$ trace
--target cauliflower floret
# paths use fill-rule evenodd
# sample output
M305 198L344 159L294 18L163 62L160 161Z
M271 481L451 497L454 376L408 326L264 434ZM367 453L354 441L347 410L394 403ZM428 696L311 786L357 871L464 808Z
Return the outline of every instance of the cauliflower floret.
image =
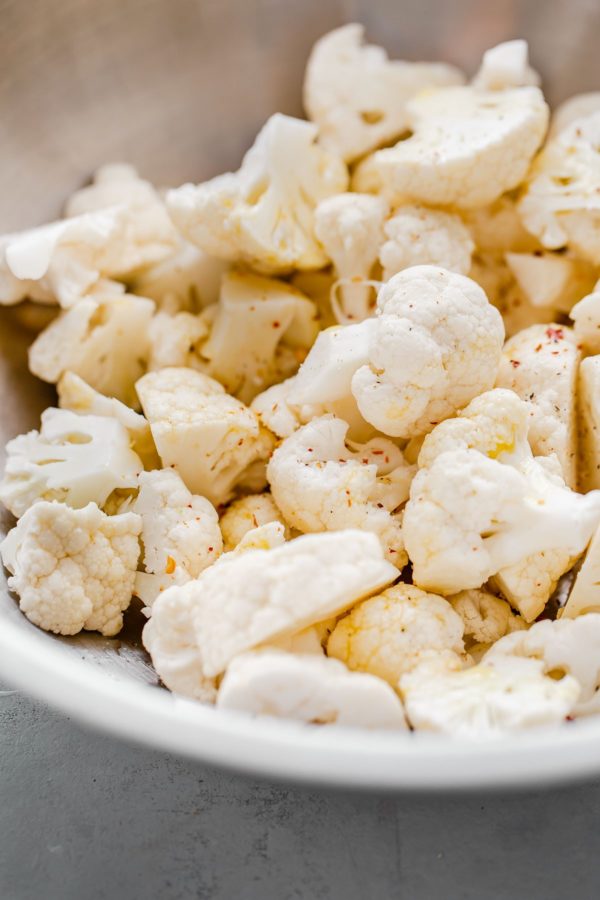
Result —
M128 432L133 450L140 458L147 469L159 468L160 464L148 422L144 417L115 398L109 397L99 393L73 372L65 372L57 385L59 407L79 414L99 416L116 419Z
M73 308L60 314L37 338L29 349L29 366L32 373L47 382L56 383L66 371L71 371L78 375L99 392L118 399L129 406L137 406L134 384L144 371L149 350L148 329L154 310L153 301L129 295L107 294L83 299Z
M486 51L483 55L481 66L471 83L473 87L487 91L503 90L528 86L539 86L541 80L539 74L529 66L528 57L528 43L524 40L520 39L502 43Z
M548 465L549 460L533 457L527 441L529 406L510 391L497 389L478 397L456 418L441 423L425 440L418 460L420 468L411 485L410 498L404 511L403 532L406 548L413 565L413 579L418 586L447 595L482 586L492 575L502 593L527 621L535 619L543 609L559 578L585 549L600 519L600 493L594 492L584 497L569 490L556 469Z
M514 614L509 604L504 600L485 590L477 589L463 591L448 598L449 603L462 620L464 624L464 636L468 641L467 646L469 650L473 644L484 645L493 644L506 634L527 628L526 623L522 618Z
M331 292L336 279L331 269L315 271L300 271L293 274L290 280L291 285L314 302L318 312L320 329L328 328L338 323L333 312L331 304Z
M250 531L268 523L284 521L281 513L269 492L259 494L247 496L234 501L227 509L220 520L220 526L226 551L233 550Z
M108 164L99 168L95 174L92 184L79 190L73 194L66 205L65 214L69 217L115 208L119 209L124 218L124 233L119 242L109 248L112 252L110 277L125 278L132 275L140 268L160 262L170 255L179 245L179 237L162 201L155 189L150 183L140 178L135 168L125 164Z
M168 469L142 473L139 480L140 490L132 509L142 519L143 566L145 571L138 574L136 581L136 593L143 601L147 607L151 607L158 594L174 584L183 584L196 577L219 557L223 547L217 512L209 501L203 497L192 495L176 472Z
M202 368L200 357L200 349L210 333L213 306L209 308L199 315L184 311L173 314L160 311L154 315L148 327L148 338L150 346L148 361L148 371L156 371L170 367Z
M531 253L506 253L506 261L519 287L527 301L534 307L552 308L568 314L574 304L591 291L596 279L596 271L590 264L567 255L538 250Z
M274 452L267 468L267 476L275 502L290 525L302 532L334 531L346 528L361 528L377 535L388 558L401 569L406 563L400 517L391 514L406 501L414 468L406 463L400 450L389 440L376 438L367 444L350 449L346 443L348 424L330 415L315 419L284 440Z
M130 448L130 439L125 427L115 419L91 415L78 415L67 410L47 408L42 415L40 431L32 431L14 438L6 446L7 459L4 476L0 486L0 500L18 518L33 504L41 499L62 501L73 507L82 507L92 501L102 506L114 490L137 487L138 474L144 469L140 459Z
M572 714L577 715L600 711L600 615L591 613L574 619L564 617L556 621L544 620L533 624L530 629L505 636L494 645L484 657L483 662L493 664L498 660L509 661L515 657L539 660L543 663L543 673L558 681L570 675L580 684L581 693Z
M307 423L313 417L313 413L320 416L324 411L322 405L305 406L304 409L311 411L308 417L303 416L303 407L296 407L289 403L288 397L295 383L295 376L278 384L274 385L258 395L252 402L251 408L258 416L262 424L279 438L288 437L302 425Z
M595 265L600 264L600 161L597 150L600 139L600 111L585 118L576 120L548 142L533 164L519 208L525 227L539 239L545 248L554 249L568 246L575 253Z
M182 240L174 254L163 261L144 270L132 281L131 288L132 292L154 300L158 309L174 315L179 312L196 312L218 301L221 279L228 265L224 261L209 256L193 245Z
M43 303L58 303L64 307L73 306L85 294L102 280L116 275L115 254L124 239L125 224L122 210L112 209L56 222L29 230L0 237L0 305L12 305L28 297Z
M560 723L572 712L580 692L578 681L568 675L558 682L544 675L544 665L538 659L495 659L494 664L482 663L462 671L448 671L433 663L421 666L401 679L400 690L410 724L416 729L440 732L454 736L478 740L525 728Z
M587 117L597 112L600 112L600 92L588 92L575 95L562 102L553 110L548 137L550 139L556 137L558 134L577 120Z
M327 654L344 662L350 669L368 672L383 679L396 688L401 677L432 656L448 659L452 665L461 665L465 659L463 639L463 623L446 600L436 595L427 593L413 586L401 583L357 605L343 618L339 620L327 643Z
M570 311L570 317L574 323L574 330L575 336L585 355L593 355L600 354L600 282L598 282L591 293L578 302Z
M461 213L463 220L468 227L478 251L484 253L504 254L508 251L519 253L530 253L539 248L538 242L524 227L518 211L515 192L509 192L502 195L490 205L475 209L465 210Z
M191 369L181 368L167 368L160 371L146 374L136 385L141 403L150 425L157 449L164 466L176 469L191 492L205 497L217 506L230 500L236 484L241 483L253 464L266 460L270 453L272 440L260 427L258 417L238 400L226 394L222 386L211 378Z
M450 87L421 93L407 104L408 123L413 135L391 148L378 151L359 164L354 174L353 190L383 194L392 205L409 201L466 209L481 207L491 203L506 191L515 188L525 177L531 161L545 135L548 119L548 108L539 89L535 87L525 87L502 91L482 91L472 87Z
M327 149L350 162L401 135L409 126L406 108L407 101L424 88L462 83L465 77L452 66L436 63L419 63L389 60L384 50L376 45L363 44L364 28L361 24L352 23L336 29L320 38L314 46L307 64L304 87L304 104L308 117L319 126L319 142Z
M398 577L398 570L384 559L378 540L374 535L353 530L342 532L302 536L272 549L258 549L226 554L214 565L204 570L198 579L165 591L155 602L152 617L144 632L144 642L152 656L152 649L145 637L150 625L152 643L160 639L163 626L169 627L169 618L178 614L179 605L189 610L190 626L183 631L183 656L189 665L193 638L201 673L210 678L219 675L238 654L286 634L292 634L312 624L341 613L358 601L388 585ZM177 645L172 648L172 667L177 664ZM159 659L152 658L158 673L162 677Z
M361 321L374 313L373 286L367 283L378 258L379 250L384 238L383 225L389 209L383 199L366 194L344 193L321 201L315 212L315 233L334 265L339 284L340 306L338 317L340 322Z
M511 389L520 397L530 403L530 421L528 437L534 456L548 456L555 454L559 461L564 479L570 487L575 488L577 483L576 472L577 443L576 436L576 396L577 376L581 355L571 329L554 324L549 326L543 325L534 325L511 338L505 345L496 382L497 387Z
M419 265L436 265L463 275L468 275L471 267L471 258L474 247L469 231L458 215L417 205L402 205L385 224L385 234L388 240L380 247L379 259L383 269L383 280L387 281L394 275L404 269Z
M597 529L592 539L580 569L577 573L571 590L562 612L563 618L574 618L590 612L600 612L600 529Z
M280 380L280 369L282 365L288 370L284 374L292 375L313 343L318 333L317 310L312 302L289 285L282 281L232 272L223 277L220 298L208 340L202 345L199 351L207 374L221 382L227 391L247 403L267 387Z
M21 609L30 621L45 630L60 634L73 635L85 629L111 636L120 632L123 622L123 612L130 604L139 553L138 535L141 529L141 519L133 513L108 517L93 502L81 509L73 509L61 503L41 501L33 505L22 517L0 546L2 560L13 576L8 579L8 586L19 595Z
M237 710L252 714L282 717L320 725L350 726L374 729L403 729L407 727L401 702L387 684L373 676L350 672L339 662L312 654L292 654L269 648L242 654L232 661L223 678L217 697L217 708Z
M266 274L290 272L293 268L310 269L325 266L327 259L314 234L314 208L323 198L345 191L348 181L347 170L342 161L316 145L317 128L313 124L276 113L270 118L245 156L238 172L225 174L199 185L187 184L167 194L167 205L174 222L188 240L216 258L246 263Z
M578 466L579 488L584 492L600 488L600 356L592 356L582 361L579 369L577 405L579 433L579 447Z

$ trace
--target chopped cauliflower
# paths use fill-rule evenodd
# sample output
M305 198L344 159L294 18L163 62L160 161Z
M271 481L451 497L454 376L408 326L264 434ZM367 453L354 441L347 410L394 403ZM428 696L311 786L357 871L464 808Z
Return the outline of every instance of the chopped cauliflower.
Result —
M481 66L471 83L473 87L486 91L493 91L530 86L539 86L541 80L539 74L529 66L528 57L528 46L526 40L512 40L500 44L486 51L483 55Z
M506 634L525 629L527 625L522 618L513 613L510 606L506 601L483 589L464 590L448 598L449 603L462 620L464 624L464 635L467 642L467 650L473 645L486 645L493 644Z
M548 121L548 108L538 87L524 87L501 91L482 91L472 87L448 87L421 93L407 104L408 123L412 136L387 149L377 151L358 165L353 180L353 190L382 194L393 204L409 201L467 209L486 206L522 181L544 137Z
M320 725L350 726L371 729L406 729L406 722L401 701L385 682L367 674L350 672L340 662L311 654L293 654L270 648L241 654L230 663L220 685L216 703L218 708L243 711L250 714L282 717Z
M95 174L92 184L77 191L70 197L64 213L69 217L111 209L118 209L124 219L124 234L120 240L108 246L112 253L110 277L127 278L143 267L160 262L172 254L180 242L177 232L158 193L150 183L140 178L134 166L122 164L108 164L99 168Z
M413 579L419 587L446 595L482 586L492 575L504 596L530 622L541 613L559 578L584 551L600 519L600 492L582 496L568 489L555 466L547 465L551 461L533 456L527 440L529 406L509 390L496 389L475 399L458 417L441 423L425 440L418 459L419 469L412 483L409 500L404 510L403 537L413 568Z
M581 692L573 714L578 715L600 711L600 615L592 613L573 619L566 618L566 610L563 618L553 621L547 619L533 624L530 629L505 636L492 647L485 656L483 662L493 664L500 659L508 664L514 657L538 660L543 663L544 674L560 682L566 676L571 676L580 684Z
M561 103L553 110L548 137L553 138L575 121L589 116L600 111L600 92L587 92L574 95Z
M458 215L441 210L430 209L424 206L406 204L399 207L385 224L384 230L387 240L382 244L379 254L379 258L383 271L383 280L388 281L391 277L404 269L419 265L435 265L463 275L468 275L471 268L471 257L475 246L468 229Z
M135 381L145 372L149 352L148 329L154 310L153 301L130 295L117 295L112 293L83 299L71 309L61 313L36 339L29 349L29 366L32 373L47 382L56 383L66 371L70 371L78 375L100 393L116 398L129 406L136 407Z
M242 539L252 530L272 522L283 522L283 515L276 505L270 493L266 492L260 494L250 495L233 501L220 519L220 524L225 550L230 551L237 547Z
M570 317L573 321L575 336L585 355L593 355L600 354L600 282L598 282L591 293L579 301L570 311Z
M490 205L474 209L465 210L460 213L470 232L479 253L505 254L506 252L523 253L532 253L540 247L535 238L525 229L518 211L516 192L509 192L502 195Z
M506 254L506 261L519 287L527 301L535 307L552 308L569 314L574 304L591 291L596 279L596 271L590 264L566 254L537 250L531 253L518 253L510 252Z
M331 300L331 292L336 279L331 269L315 271L298 271L293 274L290 280L291 285L313 301L318 312L319 327L323 329L338 324L332 309Z
M73 507L82 507L92 501L103 506L113 491L136 487L143 466L137 454L131 450L129 436L124 426L115 419L93 415L78 415L68 410L49 408L42 414L40 431L30 431L9 441L6 447L7 459L4 476L0 484L0 500L17 517L21 517L30 506L40 500L59 500Z
M115 419L128 431L132 448L140 458L147 469L159 468L159 461L148 421L141 415L115 398L106 396L98 392L73 372L65 372L57 385L59 407L83 415L102 416Z
M581 567L577 573L571 590L566 603L562 611L563 618L574 618L592 612L600 612L600 529L597 529L591 541Z
M106 636L116 635L122 628L124 611L130 604L139 553L138 535L141 529L141 520L133 513L107 517L93 502L81 509L73 509L61 503L40 501L28 509L0 546L0 554L11 575L7 585L19 595L20 607L30 621L47 631L67 635L78 634L82 629L97 631Z
M302 536L272 549L258 549L224 555L216 564L204 570L198 579L165 591L155 602L150 623L153 640L159 640L162 627L169 629L169 619L180 615L179 608L189 609L190 626L182 635L182 653L185 660L190 658L190 640L193 636L200 668L204 676L211 678L223 672L234 657L240 653L343 612L358 601L391 583L398 575L398 570L384 559L379 543L374 535L353 530ZM175 667L178 650L174 644L170 665ZM159 660L153 659L158 674L162 677ZM146 625L144 643L152 654L146 638Z
M270 118L245 156L238 172L225 174L199 185L187 184L167 194L167 205L174 222L185 238L211 255L226 260L245 263L266 274L286 273L293 269L319 269L327 263L327 259L314 234L314 208L322 199L346 190L348 179L346 167L341 160L315 144L317 129L313 124L277 113Z
M511 389L523 400L529 401L531 421L529 427L528 439L535 456L548 456L555 454L559 461L564 479L570 487L575 488L577 482L576 463L577 459L576 412L576 399L577 377L581 356L571 329L563 326L554 325L534 325L511 338L505 345L496 383L498 387Z
M136 581L136 593L143 601L147 607L151 607L158 594L172 585L181 585L196 577L219 557L223 546L217 511L205 497L192 495L176 472L169 469L141 473L139 480L140 490L132 508L141 517L142 523L143 565L144 571L138 574Z
M455 67L439 63L392 61L381 47L364 43L364 27L353 22L329 32L317 41L308 60L304 85L304 103L308 116L319 127L319 142L326 149L350 162L398 137L407 130L409 123L406 107L407 101L423 89L462 83L465 79Z
M432 731L475 740L488 738L529 727L558 724L571 714L581 690L577 681L568 675L558 682L545 675L543 663L539 659L495 659L494 664L484 662L463 671L448 671L433 663L421 666L401 679L400 691L409 721L414 729Z
M374 313L373 287L369 282L384 236L383 228L388 209L384 199L366 194L344 193L322 200L315 212L315 233L333 264L339 283L337 287L340 298L340 310L339 321L345 323L361 321Z
M579 368L577 405L578 439L579 443L578 470L579 489L584 492L600 488L600 356L592 356L583 360Z
M190 312L195 313L218 301L221 278L227 267L223 261L209 256L198 248L182 240L174 253L161 262L143 270L132 280L131 289L133 293L154 300L158 309L173 315L179 312Z
M597 150L600 139L600 111L585 118L576 120L548 142L532 166L519 207L525 227L537 237L545 248L554 249L566 247L594 265L600 265L600 161Z
M400 583L357 605L344 617L339 620L327 643L327 654L344 662L351 670L364 671L383 679L396 688L401 677L431 657L447 659L451 665L462 665L465 660L463 638L463 623L446 599L423 591L414 586Z
M254 463L265 461L271 452L272 439L261 429L257 415L239 401L228 395L220 384L207 376L188 368L167 368L157 372L148 373L139 380L136 386L145 415L149 422L158 452L164 466L174 468L179 474L190 491L205 497L216 505L227 502L231 497L235 486L242 481Z
M155 371L170 367L184 367L202 369L200 351L210 332L212 306L200 315L184 311L173 314L162 311L157 312L149 323L148 336L150 347L148 358L148 371Z
M366 444L349 448L346 439L348 424L332 416L323 416L314 419L284 440L274 452L267 467L267 476L275 503L291 526L302 532L334 531L349 528L358 528L377 534L387 558L401 569L407 562L402 539L401 518L393 513L407 500L414 469L406 463L400 450L390 440L375 438Z

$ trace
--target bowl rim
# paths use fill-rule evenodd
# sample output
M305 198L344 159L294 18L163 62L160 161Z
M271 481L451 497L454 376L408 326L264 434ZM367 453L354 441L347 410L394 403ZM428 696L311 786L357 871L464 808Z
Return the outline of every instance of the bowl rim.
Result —
M480 742L421 733L377 732L331 726L323 728L288 721L253 717L200 704L153 686L111 674L45 641L43 635L22 630L9 616L0 615L0 673L6 681L91 727L135 744L182 755L204 764L273 780L318 786L392 792L524 788L580 780L600 773L600 718L591 718L558 728L542 728Z

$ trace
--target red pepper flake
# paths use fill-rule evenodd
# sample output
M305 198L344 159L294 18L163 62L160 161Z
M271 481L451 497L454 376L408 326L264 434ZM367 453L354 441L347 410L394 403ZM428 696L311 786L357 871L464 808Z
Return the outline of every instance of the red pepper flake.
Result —
M369 459L368 458L364 458L360 461L364 464L368 464L369 463Z
M313 448L307 448L307 452L313 452Z
M272 323L272 327L275 329L277 329L281 327L281 323L279 321L275 321Z
M535 352L540 352L542 348L542 344L538 344L535 348Z
M521 364L520 361L513 359L511 359L510 362L511 366L515 369L517 369L520 365Z
M176 566L176 562L172 556L168 555L165 568L165 574L170 575L175 571Z
M374 455L383 455L384 451L382 450L373 450L372 453Z
M561 328L556 328L550 327L546 329L546 336L555 343L563 339L564 339L564 330Z
M382 503L378 502L376 505L377 507L381 509L384 508Z
M244 441L244 438L240 438L237 445L239 446L243 445Z
M210 546L209 548L208 546L208 552L210 553L214 551L214 547Z

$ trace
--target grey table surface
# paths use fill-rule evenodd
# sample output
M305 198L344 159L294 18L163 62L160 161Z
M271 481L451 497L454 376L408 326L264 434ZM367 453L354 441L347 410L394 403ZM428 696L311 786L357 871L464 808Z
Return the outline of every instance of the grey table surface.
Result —
M108 737L83 730L78 724L18 693L0 694L0 900L230 900L457 900L591 900L600 896L600 782L531 793L449 796L378 796L341 794L274 785L211 770L170 755L128 746Z

